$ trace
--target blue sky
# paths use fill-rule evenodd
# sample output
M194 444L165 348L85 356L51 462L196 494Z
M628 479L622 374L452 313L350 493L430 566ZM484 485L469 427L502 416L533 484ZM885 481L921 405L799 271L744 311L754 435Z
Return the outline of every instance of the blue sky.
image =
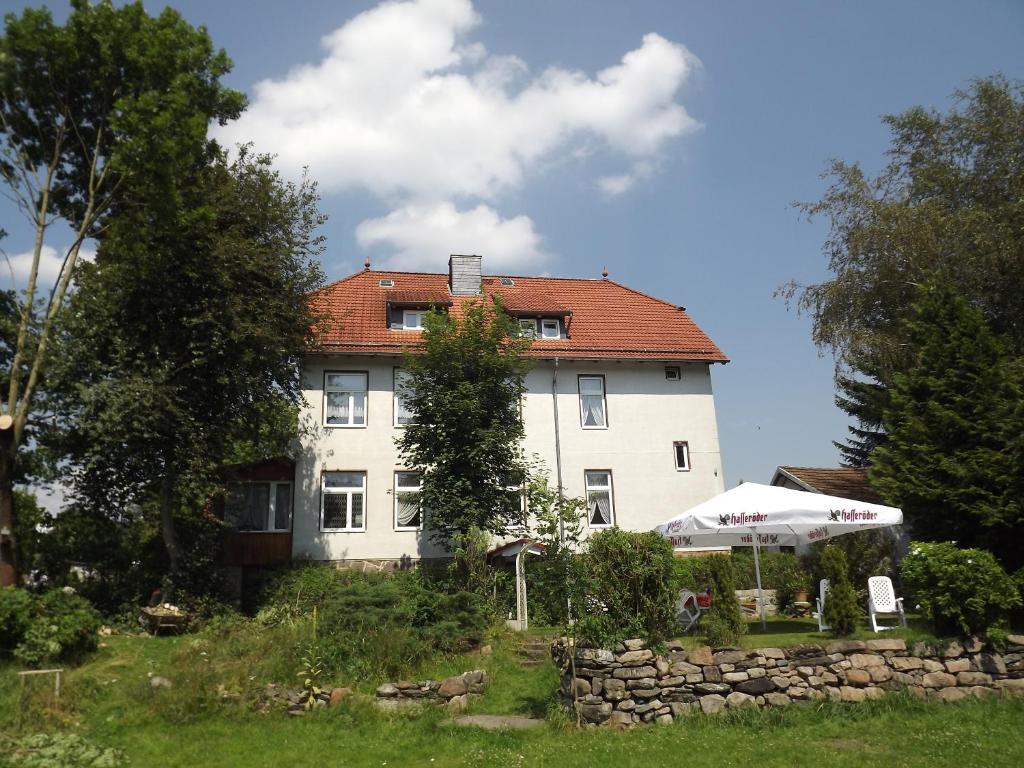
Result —
M801 219L790 203L818 198L825 187L820 175L830 157L859 161L870 171L881 167L889 138L879 116L920 104L946 110L953 90L994 72L1024 78L1024 3L1008 2L634 2L417 0L380 7L376 2L236 0L173 3L194 24L203 24L236 63L227 83L248 93L253 107L241 121L219 135L224 141L253 140L258 150L275 153L287 175L306 165L322 186L327 242L323 268L332 280L358 269L368 254L376 265L442 271L450 252L480 252L487 272L597 277L606 265L613 279L688 308L691 315L733 360L713 373L727 488L741 480L767 482L777 464L835 466L839 458L831 440L845 437L846 418L833 404L832 360L812 347L809 319L795 315L772 292L789 278L811 283L827 277L821 248L826 225ZM0 208L10 256L27 251L31 242L8 208ZM59 18L67 14L63 4L51 4ZM26 4L3 2L6 11Z

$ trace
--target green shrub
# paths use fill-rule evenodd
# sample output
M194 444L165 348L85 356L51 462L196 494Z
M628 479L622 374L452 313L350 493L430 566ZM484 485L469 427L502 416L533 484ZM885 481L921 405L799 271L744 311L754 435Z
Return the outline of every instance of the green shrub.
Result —
M959 549L951 542L913 542L901 565L904 586L920 606L923 615L932 621L939 634L961 633L965 635L980 633L1005 624L1010 612L1021 606L1021 595L1018 587L991 553L978 549Z
M760 558L762 588L776 590L779 607L784 608L792 604L798 592L810 592L811 577L798 556L787 552L761 552ZM757 585L755 564L752 549L732 552L737 589L755 589Z
M593 611L585 618L588 639L600 642L639 636L653 643L670 637L675 631L675 603L678 591L674 569L672 547L665 538L653 532L632 532L610 527L588 538L582 571L587 577L587 593L601 609Z
M731 556L719 556L706 557L706 564L712 598L711 607L702 616L698 625L704 639L710 646L734 645L742 634L747 633L747 626L735 593L735 565Z
M802 558L803 565L811 577L812 592L816 592L819 579L827 578L820 563L821 554L825 546L831 546L842 551L846 558L848 569L848 577L857 595L858 605L867 605L867 580L873 576L885 575L893 578L898 593L900 589L898 574L893 571L893 564L895 557L896 537L890 529L875 529L855 532L812 545L808 554Z
M0 654L10 654L22 639L31 621L33 599L31 594L23 589L11 586L9 587L0 587Z
M14 656L22 663L28 666L37 666L45 662L76 660L98 647L98 632L103 620L91 603L76 594L62 590L50 590L34 602L31 621L21 641L15 649Z
M829 625L832 635L836 637L848 636L855 631L857 621L862 614L859 607L857 594L850 582L847 561L844 551L835 546L826 546L821 551L819 561L824 577L829 580L829 588L825 602L824 617L825 623Z
M6 755L0 758L0 765L16 768L115 768L127 764L127 760L119 750L101 747L74 733L59 733L51 734L41 733L22 737L11 744Z

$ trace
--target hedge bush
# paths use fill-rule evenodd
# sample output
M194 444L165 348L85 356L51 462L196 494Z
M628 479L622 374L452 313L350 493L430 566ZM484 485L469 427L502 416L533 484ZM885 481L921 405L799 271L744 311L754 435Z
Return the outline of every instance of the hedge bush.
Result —
M901 566L904 587L920 607L923 615L932 621L937 633L970 635L1005 626L1010 613L1021 606L1022 600L1019 587L990 552L979 549L960 549L952 542L913 542Z
M850 581L846 556L843 550L834 546L825 546L821 551L819 561L825 578L829 579L829 589L825 600L824 617L825 623L829 625L831 634L836 637L848 636L855 631L857 621L862 615L857 594Z
M674 559L671 544L663 537L653 532L633 532L610 528L598 532L588 539L581 570L586 580L586 592L593 604L593 610L581 619L581 633L597 643L630 637L642 637L653 643L671 637L676 631L675 610L678 588L673 563Z
M21 641L31 622L33 598L31 594L24 589L12 586L0 587L0 654L5 655L10 654Z
M38 666L47 662L75 660L96 649L98 642L98 634L103 619L90 602L73 592L56 589L47 592L33 601L31 621L14 652L15 659L28 666Z
M784 609L793 603L796 593L803 592L811 593L811 576L797 555L786 552L760 552L761 580L763 588L776 590L779 607ZM757 585L755 565L752 549L732 552L736 579L736 589L755 589Z

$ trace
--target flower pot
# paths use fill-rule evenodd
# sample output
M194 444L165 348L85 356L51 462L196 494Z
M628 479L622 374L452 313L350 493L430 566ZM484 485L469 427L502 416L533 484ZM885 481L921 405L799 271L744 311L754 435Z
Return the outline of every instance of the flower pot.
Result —
M807 591L797 591L794 595L794 602L808 602L808 595Z

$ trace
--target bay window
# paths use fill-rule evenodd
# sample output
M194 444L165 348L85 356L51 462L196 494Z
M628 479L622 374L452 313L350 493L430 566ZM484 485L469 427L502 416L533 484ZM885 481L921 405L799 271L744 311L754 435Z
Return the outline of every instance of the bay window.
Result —
M291 482L232 482L227 485L224 507L224 521L229 527L242 532L283 532L291 529L292 486Z

